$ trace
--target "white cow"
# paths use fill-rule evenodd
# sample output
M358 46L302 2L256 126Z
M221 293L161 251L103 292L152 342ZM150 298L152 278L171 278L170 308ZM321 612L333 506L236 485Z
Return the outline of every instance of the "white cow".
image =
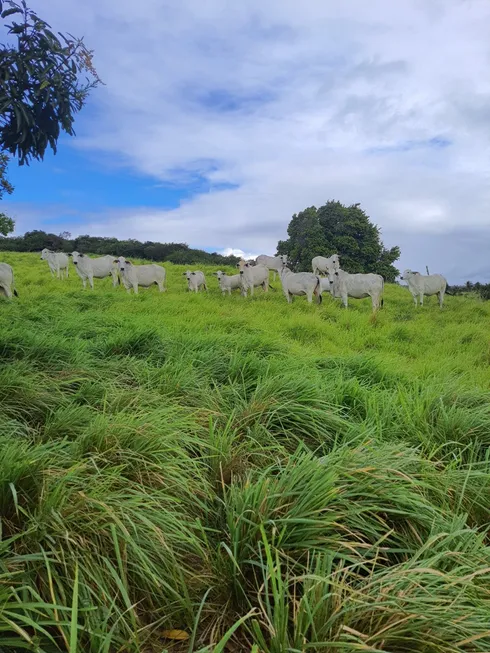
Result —
M290 269L284 266L281 271L281 281L284 294L290 304L293 296L306 295L308 303L312 302L313 295L317 296L317 302L321 303L322 299L321 282L321 277L308 272L293 273Z
M202 288L207 291L207 287L204 273L201 271L187 271L182 274L187 278L189 291L197 293Z
M254 287L262 286L264 292L267 292L269 288L269 269L262 265L258 265L252 266L248 263L242 260L236 265L240 269L241 287L241 294L246 297L249 289L253 297L254 293Z
M377 274L350 274L340 269L329 274L332 295L337 298L341 298L345 308L348 308L348 297L359 299L371 296L373 311L376 311L383 303L384 280L382 276Z
M8 299L12 298L12 294L18 297L18 294L15 288L13 268L9 264L0 262L0 294L5 295Z
M215 276L217 276L219 285L223 295L227 292L231 296L231 291L238 288L241 288L241 278L240 274L229 276L220 270L212 274Z
M415 305L418 306L417 297L422 307L424 296L438 295L439 299L440 309L443 305L444 295L446 291L447 281L441 274L424 275L410 270L405 270L401 279L408 283L408 288L413 297Z
M166 270L161 266L156 264L140 265L134 265L124 257L120 257L114 261L117 265L121 278L123 284L126 288L129 294L133 288L134 293L138 295L138 287L148 287L155 283L161 292L165 291Z
M340 268L339 257L336 253L328 258L320 256L314 257L312 260L312 266L313 274L324 274L328 275L332 272L336 271Z
M322 293L327 292L332 293L332 285L329 278L327 277L320 277L320 288Z
M66 278L68 278L68 273L69 259L67 255L63 253L54 252L46 248L44 248L41 253L41 260L47 260L52 276L56 275L59 278L63 278L63 271L65 274Z
M85 290L87 279L92 290L94 289L94 284L93 279L98 278L100 279L112 276L113 284L114 287L118 285L119 281L117 268L114 263L114 257L109 255L101 257L91 258L84 254L74 251L71 255L77 273L82 281L83 287Z
M280 274L283 266L287 265L287 255L281 255L273 257L266 255L259 255L256 259L255 265L262 265L273 271L273 281L276 277L276 272Z

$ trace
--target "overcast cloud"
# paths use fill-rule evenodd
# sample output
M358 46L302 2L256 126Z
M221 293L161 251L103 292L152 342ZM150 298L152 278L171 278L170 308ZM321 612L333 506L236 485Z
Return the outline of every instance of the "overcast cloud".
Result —
M132 0L54 0L31 3L59 29L85 35L86 41L96 52L96 67L107 85L93 93L90 113L79 116L75 146L90 155L103 157L106 165L125 166L154 180L184 186L197 177L207 179L211 190L185 201L171 212L146 206L106 207L83 217L83 229L75 221L61 226L74 232L168 241L187 241L191 246L240 249L248 253L274 253L278 239L284 238L291 214L334 198L346 204L358 202L381 228L386 246L401 245L399 266L443 272L453 281L490 278L490 4L488 0L354 0L244 0L235 3L218 0L148 0L138 5ZM37 210L32 207L17 207L18 227L32 228Z

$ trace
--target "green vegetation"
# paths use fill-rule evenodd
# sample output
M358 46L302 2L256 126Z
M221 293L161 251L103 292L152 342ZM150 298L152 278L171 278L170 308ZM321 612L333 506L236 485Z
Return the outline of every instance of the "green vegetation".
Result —
M345 206L337 201L329 201L319 208L310 207L293 216L288 226L288 240L278 242L277 254L287 254L295 270L311 271L311 260L316 256L329 256L333 254L339 254L342 268L351 273L374 273L381 274L387 282L394 282L400 272L392 265L400 256L400 249L397 245L388 250L383 246L380 229L373 223L359 204Z
M3 253L1 258L14 267L20 299L0 304L0 647L4 651L128 652L207 651L302 652L481 652L490 650L490 552L488 536L490 501L489 305L469 297L449 297L443 312L433 300L416 312L406 288L387 286L384 309L373 318L369 301L356 302L346 311L327 296L320 307L298 298L289 307L279 289L250 298L220 296L208 267L209 294L187 295L181 267L167 264L169 292L160 294L155 287L132 297L106 280L96 282L96 292L84 291L73 267L68 282L52 280L46 264L34 254Z
M217 253L209 253L203 250L189 248L186 243L163 243L150 241L142 242L135 239L121 240L115 238L84 235L72 239L70 232L64 232L59 235L38 230L33 230L21 236L0 238L0 251L38 252L45 248L68 253L75 251L100 255L112 254L117 251L120 255L130 258L138 258L159 261L167 261L178 264L187 265L195 264L204 265L234 266L240 259L234 256L223 256Z

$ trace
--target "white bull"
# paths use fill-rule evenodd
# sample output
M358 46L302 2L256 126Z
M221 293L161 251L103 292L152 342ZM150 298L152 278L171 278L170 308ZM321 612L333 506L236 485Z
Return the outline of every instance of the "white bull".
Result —
M218 282L223 295L227 292L231 296L231 291L235 289L241 288L241 278L240 274L229 276L219 270L212 275L217 276Z
M47 260L52 276L56 274L57 278L63 278L63 274L64 272L67 279L68 277L68 273L69 259L67 255L63 253L54 252L46 248L44 248L41 253L41 260Z
M292 302L292 296L306 295L308 303L312 303L313 295L317 296L317 302L322 303L321 277L308 272L293 273L290 269L284 266L281 272L281 280L283 291L288 303Z
M18 297L18 294L15 288L13 268L9 264L0 262L0 295L3 294L8 298L12 298L12 294Z
M283 266L287 265L287 255L281 255L273 257L266 255L260 255L256 258L255 265L262 265L273 271L273 281L276 277L276 272L280 274Z
M242 260L236 265L240 268L241 288L241 294L246 297L249 289L253 297L255 287L262 286L264 292L267 292L269 288L269 269L262 265L251 266L250 264Z
M328 275L332 272L337 271L340 267L339 257L336 253L328 258L320 256L314 257L312 260L312 266L313 274L324 274Z
M114 263L114 257L109 255L101 257L91 258L84 254L74 251L71 255L77 273L82 281L83 287L85 290L87 279L92 290L94 289L94 284L93 279L96 278L100 279L112 276L113 286L117 286L119 282L117 268Z
M447 283L446 279L441 274L425 275L421 275L420 273L409 270L405 270L401 279L407 282L409 290L414 300L415 305L418 306L418 298L422 307L424 296L438 295L439 299L440 309L443 305L444 295L446 291Z
M382 276L377 274L350 274L340 269L329 274L332 295L337 298L341 298L344 307L348 308L348 297L359 299L371 297L373 310L376 311L383 303L384 280Z
M183 274L186 278L188 282L188 287L189 291L197 293L202 288L207 291L207 287L204 273L201 271L189 271L184 272Z
M121 278L123 284L126 288L129 294L133 288L134 293L138 295L138 287L149 287L153 284L156 284L161 292L165 291L166 270L163 267L156 264L140 265L134 265L124 257L120 257L114 261L117 265Z

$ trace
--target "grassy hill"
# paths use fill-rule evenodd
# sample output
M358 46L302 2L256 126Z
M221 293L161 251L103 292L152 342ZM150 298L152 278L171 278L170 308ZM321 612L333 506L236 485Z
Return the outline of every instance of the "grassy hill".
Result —
M489 305L468 297L449 297L442 312L433 300L416 311L407 288L387 286L384 309L372 318L370 300L356 302L346 311L328 296L320 307L298 298L288 306L277 279L268 295L258 290L253 298L222 297L208 268L209 294L187 294L181 266L167 265L169 291L160 295L155 287L132 297L106 280L96 280L96 291L84 291L72 265L67 283L51 278L47 265L38 255L2 253L1 260L13 264L20 299L0 304L0 650L135 652L190 651L332 651L449 652L490 650L490 558L489 539L490 480Z

